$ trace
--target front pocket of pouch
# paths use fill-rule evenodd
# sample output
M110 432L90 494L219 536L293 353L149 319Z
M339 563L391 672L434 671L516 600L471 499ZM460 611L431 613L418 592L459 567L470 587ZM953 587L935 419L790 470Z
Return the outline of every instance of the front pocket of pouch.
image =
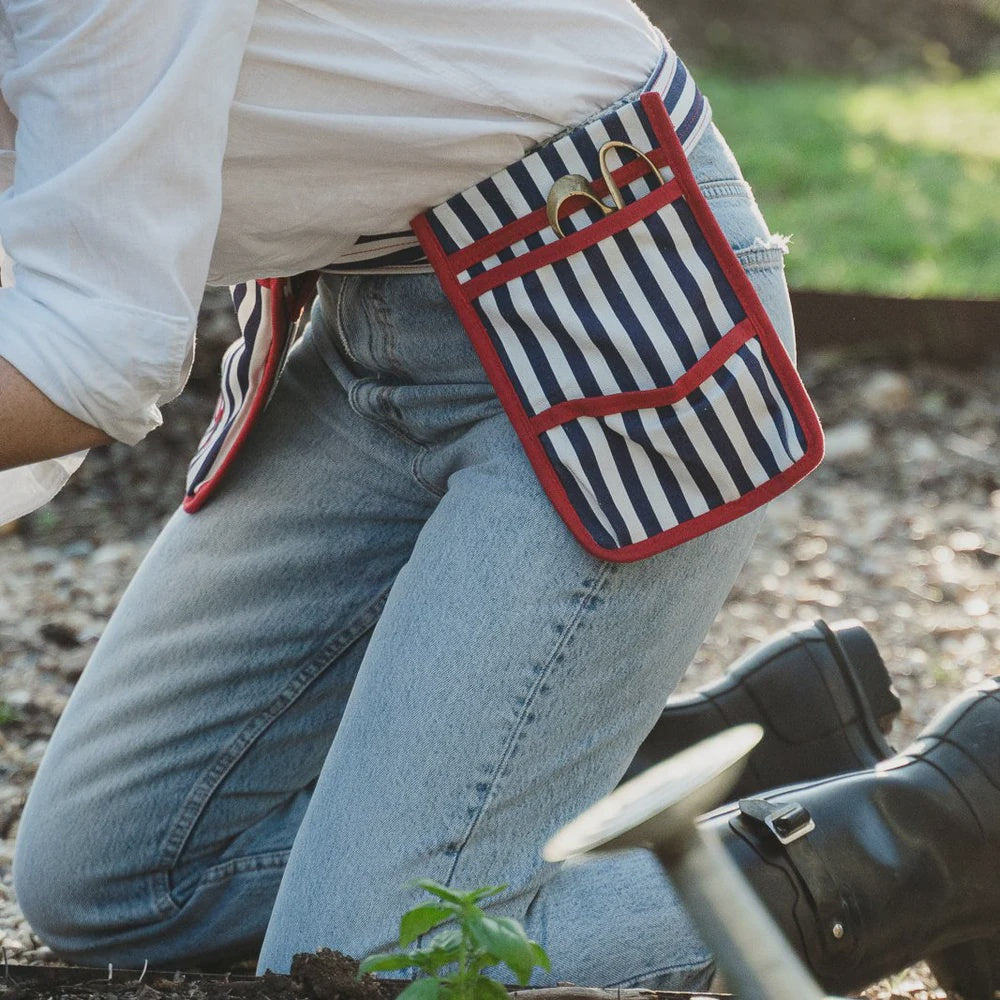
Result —
M803 477L822 457L822 436L810 402L780 340L695 183L660 97L650 94L584 127L415 220L414 227L463 323L549 497L583 547L604 558L625 561L656 553L749 511ZM606 215L588 205L572 212L558 237L545 219L545 189L570 165L578 167L610 137L631 144L662 172L662 183L651 181L644 164L624 163L611 175L624 194L624 205ZM587 164L597 194L607 193L596 164Z
M604 407L581 407L581 415L541 431L539 442L571 506L577 534L592 538L607 558L610 552L637 557L672 546L755 508L801 477L808 446L807 436L758 339L745 341L718 369L674 403L603 412Z

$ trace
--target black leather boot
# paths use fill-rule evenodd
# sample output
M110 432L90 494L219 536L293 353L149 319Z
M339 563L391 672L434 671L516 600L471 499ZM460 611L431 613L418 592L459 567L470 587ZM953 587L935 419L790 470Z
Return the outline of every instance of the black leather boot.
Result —
M1000 792L1000 682L995 678L951 702L904 752L870 770L783 789L724 808L706 816L702 824L715 830L743 873L824 988L839 993L854 991L925 958L946 986L968 1000L992 1000L1000 984Z
M868 768L893 753L885 737L901 707L873 638L857 620L829 625L819 620L777 634L734 664L722 679L687 696L672 697L630 766L626 779L711 735L743 722L756 722L764 728L765 736L751 755L733 799L768 788Z

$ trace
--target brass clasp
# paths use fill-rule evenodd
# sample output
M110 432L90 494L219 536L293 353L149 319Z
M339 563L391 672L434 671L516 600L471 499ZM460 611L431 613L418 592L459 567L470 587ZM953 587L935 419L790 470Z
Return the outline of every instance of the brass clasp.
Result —
M598 197L590 181L581 174L570 174L556 180L547 197L546 207L549 224L560 238L565 236L559 220L559 212L565 202L574 198L584 198L598 207L605 216L624 207L625 203L620 189L607 162L608 154L614 149L627 151L644 160L660 184L665 184L662 174L648 156L631 144L616 139L603 144L598 153L598 159L602 176L614 205L610 206Z
M564 235L559 219L559 210L565 202L574 198L584 198L597 206L606 216L615 210L599 199L591 184L584 176L577 174L569 174L558 179L551 188L546 203L548 222L561 239Z

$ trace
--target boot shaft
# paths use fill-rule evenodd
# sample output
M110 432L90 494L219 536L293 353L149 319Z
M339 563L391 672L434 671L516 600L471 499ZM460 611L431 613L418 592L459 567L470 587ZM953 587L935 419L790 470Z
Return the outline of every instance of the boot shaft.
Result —
M826 988L842 992L855 989L960 942L987 937L1000 930L1000 686L989 681L950 704L906 751L871 770L782 789L705 817L791 941Z
M780 632L733 664L722 678L688 695L672 697L629 768L626 779L723 729L749 721L763 726L765 734L734 791L734 798L772 787L870 767L893 753L884 736L901 707L874 641L861 624L850 620L830 626L820 620Z

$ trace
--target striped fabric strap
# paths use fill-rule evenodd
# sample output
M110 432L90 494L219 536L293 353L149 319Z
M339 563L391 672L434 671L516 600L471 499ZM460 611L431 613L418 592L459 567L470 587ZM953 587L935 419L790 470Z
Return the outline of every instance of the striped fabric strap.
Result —
M305 308L314 291L318 271L290 278L263 279L234 285L231 290L242 335L227 351L222 364L222 384L217 408L188 470L184 509L193 513L205 503L231 463L257 417L269 399L289 349L307 319ZM645 88L662 96L685 148L693 147L710 121L710 108L681 61L665 42L660 61ZM432 271L426 257L412 229L400 232L360 237L348 253L322 270L327 273L408 273Z
M267 279L235 285L231 290L241 335L226 351L221 366L221 389L215 412L188 467L187 484L183 507L191 514L204 504L239 450L256 418L270 399L288 354L307 318L308 306L314 296L317 272L286 279Z

